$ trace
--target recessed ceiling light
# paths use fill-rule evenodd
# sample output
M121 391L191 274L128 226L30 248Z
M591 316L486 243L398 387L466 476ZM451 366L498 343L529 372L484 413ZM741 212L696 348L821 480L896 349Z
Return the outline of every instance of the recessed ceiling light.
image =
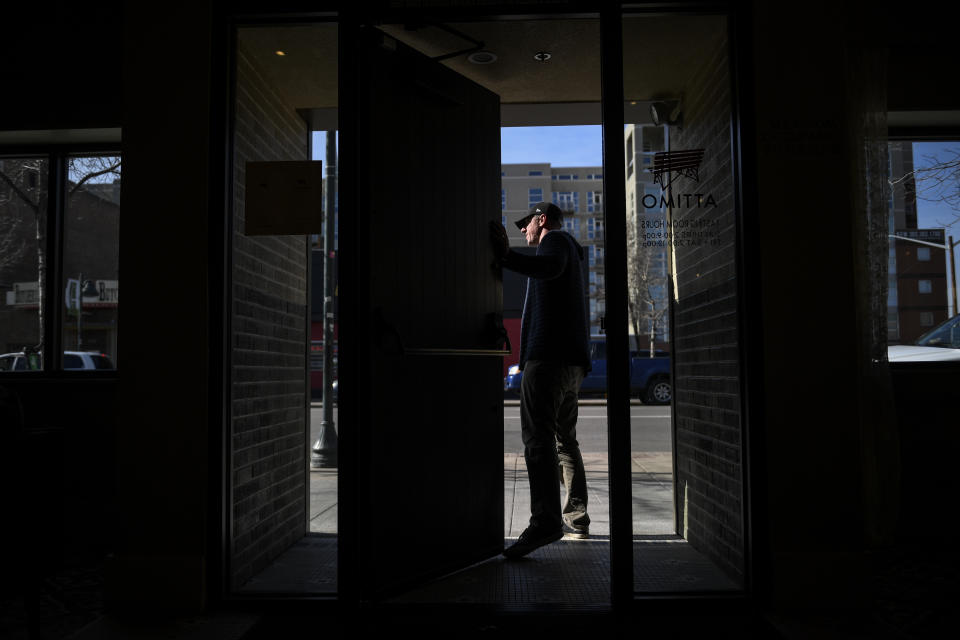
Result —
M467 59L471 63L480 65L491 64L497 60L497 56L492 52L484 50L481 51L477 51L469 55Z
M552 55L549 52L543 51L534 54L534 59L540 62L546 62L551 59Z
M286 54L285 52L281 50L278 50L274 53L278 56L285 56Z

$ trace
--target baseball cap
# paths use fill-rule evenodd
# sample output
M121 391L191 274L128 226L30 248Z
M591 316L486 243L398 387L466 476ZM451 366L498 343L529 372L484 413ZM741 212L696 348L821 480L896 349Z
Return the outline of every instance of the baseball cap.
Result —
M549 220L558 221L562 221L562 211L554 204L546 202L540 202L531 207L529 213L515 222L518 229L523 229L529 223L533 216L541 214L545 214Z

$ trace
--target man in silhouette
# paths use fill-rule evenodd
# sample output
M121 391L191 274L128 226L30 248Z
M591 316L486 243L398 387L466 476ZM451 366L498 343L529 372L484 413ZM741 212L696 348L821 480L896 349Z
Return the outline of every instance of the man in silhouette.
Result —
M495 221L490 224L491 243L501 266L528 276L527 289L521 323L521 341L519 367L523 372L521 380L521 431L530 486L531 514L529 525L514 544L503 552L507 558L517 558L567 535L583 538L588 536L587 494L584 467L576 436L579 389L584 376L590 370L589 335L583 273L583 247L569 234L562 230L562 211L555 205L541 201L515 223L525 236L528 245L537 247L536 256L510 251L506 229ZM558 473L562 470L566 499L561 509Z

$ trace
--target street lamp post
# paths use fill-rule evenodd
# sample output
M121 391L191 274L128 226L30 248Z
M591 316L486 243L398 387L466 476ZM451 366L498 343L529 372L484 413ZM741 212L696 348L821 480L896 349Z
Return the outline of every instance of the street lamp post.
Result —
M333 275L335 248L334 243L336 204L336 131L326 131L326 208L324 226L324 286L323 339L324 351L322 404L323 408L323 417L318 437L312 448L311 467L315 469L337 467L338 439L333 416L333 399L332 395L333 373L333 351L335 320L335 308L334 301L335 283Z
M952 235L948 237L947 243L943 245L893 234L889 234L889 237L897 240L901 240L929 246L945 250L949 257L951 268L951 287L953 306L953 315L960 314L957 296L956 261L954 254L954 249L960 242L954 242Z

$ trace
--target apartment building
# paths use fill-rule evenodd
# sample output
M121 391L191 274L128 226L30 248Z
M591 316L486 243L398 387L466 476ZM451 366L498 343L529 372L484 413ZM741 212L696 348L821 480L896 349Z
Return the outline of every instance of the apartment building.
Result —
M589 287L589 312L591 334L604 333L603 318L605 313L604 239L602 180L602 166L554 167L549 163L530 163L526 164L502 164L501 169L501 199L502 221L507 229L512 247L526 247L525 238L512 222L526 214L531 206L542 201L553 202L564 212L564 229L573 235L587 251ZM512 305L505 299L505 309L522 305Z

